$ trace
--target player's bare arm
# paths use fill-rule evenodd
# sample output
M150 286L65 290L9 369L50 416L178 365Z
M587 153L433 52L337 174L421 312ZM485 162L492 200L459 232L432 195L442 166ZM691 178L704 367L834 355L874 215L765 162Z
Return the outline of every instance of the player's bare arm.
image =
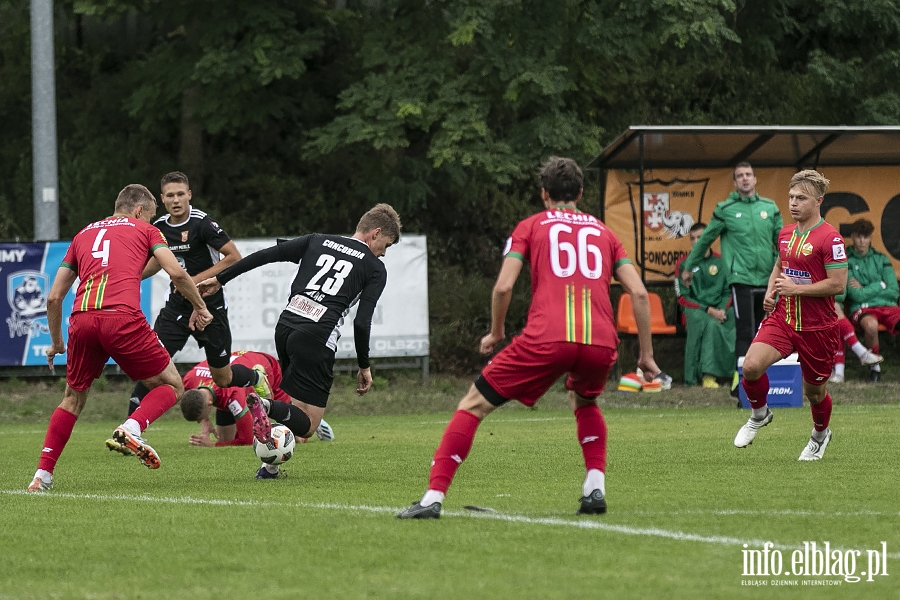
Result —
M145 279L154 275L160 271L161 267L159 263L155 257L151 256L144 268L142 272L141 279Z
M54 355L65 353L66 349L62 334L62 304L63 300L77 278L76 272L69 268L61 266L58 270L47 299L47 310L48 324L51 336L51 345L46 349L46 353L49 367L52 372Z
M222 256L218 262L208 269L205 270L192 276L193 281L198 284L210 278L214 277L220 272L229 266L233 264L242 258L240 253L233 241L229 241L218 250Z
M177 290L191 303L194 309L189 322L189 327L193 330L197 329L202 330L213 318L192 279L180 265L171 250L167 247L159 246L154 252L154 256L164 270L170 277Z
M223 287L216 277L211 277L205 280L204 280L197 284L198 290L204 298L216 293Z
M646 380L650 381L661 372L653 357L652 336L650 326L651 319L650 312L649 295L634 266L630 263L623 263L616 270L615 275L617 280L622 284L624 291L631 296L635 321L638 329L639 353L638 365L643 372Z
M491 331L483 337L480 343L480 353L487 354L492 352L497 344L505 338L505 320L511 300L513 287L523 267L523 261L516 257L506 257L504 261L492 292L492 318Z
M774 285L776 292L781 295L788 296L827 297L839 295L844 291L844 284L847 280L847 268L827 269L827 277L820 281L809 284L797 284L788 277L782 275L777 278Z

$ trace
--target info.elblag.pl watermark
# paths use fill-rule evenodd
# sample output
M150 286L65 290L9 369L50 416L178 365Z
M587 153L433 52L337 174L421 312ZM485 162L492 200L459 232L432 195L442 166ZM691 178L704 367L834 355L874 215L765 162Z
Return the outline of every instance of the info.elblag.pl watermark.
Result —
M886 541L880 542L880 548L860 550L833 549L830 542L804 541L799 549L782 552L771 542L764 542L762 549L751 549L748 544L743 544L742 556L743 566L741 585L756 586L831 586L847 583L871 583L888 576L888 554Z

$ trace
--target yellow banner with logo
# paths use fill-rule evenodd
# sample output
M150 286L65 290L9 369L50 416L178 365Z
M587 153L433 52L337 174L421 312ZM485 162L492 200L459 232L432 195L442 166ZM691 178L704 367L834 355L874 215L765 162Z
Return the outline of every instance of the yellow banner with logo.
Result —
M634 172L611 170L607 172L604 220L619 238L638 269L643 268L647 282L671 281L677 259L690 251L689 229L696 222L708 223L716 205L725 199L734 189L731 169L660 169L645 172L644 197L640 198L639 176ZM825 167L818 169L832 182L822 208L823 217L843 234L848 245L852 244L849 235L850 223L864 217L874 224L872 247L888 255L892 260L895 272L900 271L900 167ZM780 209L785 226L793 222L788 209L788 193L790 179L796 171L790 168L755 168L757 194L773 200ZM640 238L643 221L644 253L640 256ZM718 240L712 247L719 252Z

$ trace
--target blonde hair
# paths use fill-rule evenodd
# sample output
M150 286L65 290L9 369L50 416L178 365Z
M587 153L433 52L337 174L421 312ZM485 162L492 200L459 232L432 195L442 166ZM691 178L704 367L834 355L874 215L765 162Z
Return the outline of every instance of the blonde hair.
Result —
M824 196L828 189L830 184L829 180L816 170L804 170L794 174L790 181L790 187L802 186L808 190L814 192L814 197Z
M396 211L389 205L385 203L379 203L363 215L356 228L356 233L366 233L377 228L381 228L382 233L390 237L394 243L398 242L400 238L401 223L400 218Z

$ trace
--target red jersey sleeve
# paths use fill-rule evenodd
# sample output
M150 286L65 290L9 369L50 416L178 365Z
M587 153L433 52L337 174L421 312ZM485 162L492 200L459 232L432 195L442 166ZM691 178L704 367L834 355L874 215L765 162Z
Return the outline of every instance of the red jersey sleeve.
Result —
M527 263L530 256L530 242L532 235L532 226L533 220L529 219L525 219L517 225L507 242L507 246L503 254L504 258L512 256L518 258Z
M77 262L74 250L74 244L70 243L65 255L60 265L62 267L66 267L78 273Z
M252 418L246 405L246 395L251 392L252 388L233 388L216 389L216 409L229 411L235 417L236 431L235 438L229 442L217 442L216 446L251 445L253 440L252 429Z
M845 247L843 239L837 231L835 230L830 238L830 243L825 243L820 245L820 251L822 255L822 259L826 269L843 268L847 266L848 261Z

